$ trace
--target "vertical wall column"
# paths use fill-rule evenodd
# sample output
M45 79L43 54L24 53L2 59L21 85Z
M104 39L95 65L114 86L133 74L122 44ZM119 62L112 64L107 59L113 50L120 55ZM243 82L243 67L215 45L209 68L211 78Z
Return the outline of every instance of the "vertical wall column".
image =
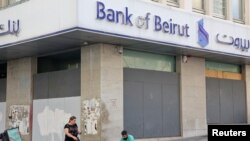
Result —
M7 6L8 2L7 0L3 0L1 4L2 8L3 7Z
M179 0L180 8L185 9L187 11L192 12L192 0Z
M204 3L205 9L205 14L209 16L213 16L213 0L206 0L204 1L205 5Z
M202 135L206 135L207 131L206 109L206 84L205 78L206 80L205 73L205 59L201 58L189 57L186 60L181 57L177 57L177 71L178 73L179 71L181 80L180 81L181 103L181 112L182 132L182 136L185 137L198 136Z
M102 44L97 44L89 46L82 47L81 52L81 129L83 132L81 139L85 141L100 141L119 140L121 131L123 127L123 71L122 48L110 45Z
M250 1L248 0L244 0L244 5L243 6L244 10L243 14L244 12L243 18L244 16L244 20L247 25L250 25Z
M247 114L247 122L249 125L250 121L250 65L245 65L243 72L244 70L244 76L246 84L246 102L247 106L246 104Z
M226 11L226 19L232 21L233 21L233 13L232 10L233 12L232 6L233 8L232 3L232 1L231 0L227 0L226 3L226 8L227 6Z
M6 128L16 127L19 126L19 129L22 135L22 137L23 141L31 141L31 136L32 118L31 120L32 111L33 87L33 75L37 72L36 68L37 68L36 58L20 58L22 59L11 60L7 62L7 81L6 102L6 113Z

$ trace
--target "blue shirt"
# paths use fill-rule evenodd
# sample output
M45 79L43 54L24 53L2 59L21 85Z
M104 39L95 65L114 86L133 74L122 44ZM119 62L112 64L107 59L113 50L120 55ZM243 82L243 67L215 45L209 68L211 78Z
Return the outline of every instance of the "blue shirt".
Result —
M134 141L134 137L132 135L128 135L128 136L127 140L124 140L122 137L120 141L130 141Z

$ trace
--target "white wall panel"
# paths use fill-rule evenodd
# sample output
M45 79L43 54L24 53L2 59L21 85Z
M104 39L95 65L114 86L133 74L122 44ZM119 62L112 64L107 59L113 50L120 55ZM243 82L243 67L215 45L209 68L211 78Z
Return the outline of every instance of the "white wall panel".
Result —
M33 133L32 140L37 141L60 141L64 140L64 125L68 122L69 118L69 117L73 115L77 117L77 122L79 129L80 127L80 97L69 97L65 98L43 99L33 101Z
M6 103L4 102L0 102L0 133L1 133L7 128L5 128L6 114Z

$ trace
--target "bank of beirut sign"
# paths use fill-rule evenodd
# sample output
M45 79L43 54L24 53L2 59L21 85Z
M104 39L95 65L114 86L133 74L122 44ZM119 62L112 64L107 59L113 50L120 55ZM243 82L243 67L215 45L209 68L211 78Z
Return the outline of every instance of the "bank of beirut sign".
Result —
M176 23L173 18L169 18L169 19L164 21L161 16L151 14L150 12L145 13L145 15L141 15L139 16L134 14L130 12L128 7L124 7L123 11L113 9L109 7L106 7L104 3L97 0L96 5L96 19L98 20L102 20L117 24L121 24L127 26L133 27L134 26L140 29L147 30L149 30L149 24L153 19L153 28L154 32L162 32L163 34L176 35L180 37L187 38L191 37L190 33L190 29L191 29L189 24L185 23L184 24ZM245 52L249 50L250 44L250 40L245 39L237 37L229 36L224 34L220 34L218 33L216 37L216 42L220 44L229 45L235 47L235 48ZM197 43L202 47L206 47L209 43L209 34L204 27L204 20L202 19L197 22L198 28L198 32ZM134 20L131 19L136 19Z
M19 20L13 21L15 20L8 20L6 24L2 23L0 23L0 36L9 35L13 35L18 36L20 29L20 24Z
M110 8L106 8L105 4L101 2L97 1L97 11L96 18L99 20L105 20L112 23L119 23L123 25L130 26L135 26L140 29L143 29L148 30L149 28L149 22L151 19L151 13L147 13L143 16L139 16L135 17L135 15L129 12L129 11L128 7L125 7L124 11L118 11ZM177 35L183 37L190 37L189 32L189 25L187 24L179 24L174 22L171 18L167 21L162 21L162 19L160 16L154 15L152 19L154 20L154 31L159 32L161 31L162 32L166 34ZM134 16L136 20L133 23L131 19L134 18Z

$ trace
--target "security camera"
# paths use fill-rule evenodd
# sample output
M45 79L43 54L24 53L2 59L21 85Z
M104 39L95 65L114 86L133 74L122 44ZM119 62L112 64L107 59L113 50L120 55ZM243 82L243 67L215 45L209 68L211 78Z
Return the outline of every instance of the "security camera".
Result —
M185 54L183 57L182 55L182 59L183 63L187 63L188 59L188 58Z
M122 47L118 47L118 51L120 55L121 54L123 53L123 48Z

